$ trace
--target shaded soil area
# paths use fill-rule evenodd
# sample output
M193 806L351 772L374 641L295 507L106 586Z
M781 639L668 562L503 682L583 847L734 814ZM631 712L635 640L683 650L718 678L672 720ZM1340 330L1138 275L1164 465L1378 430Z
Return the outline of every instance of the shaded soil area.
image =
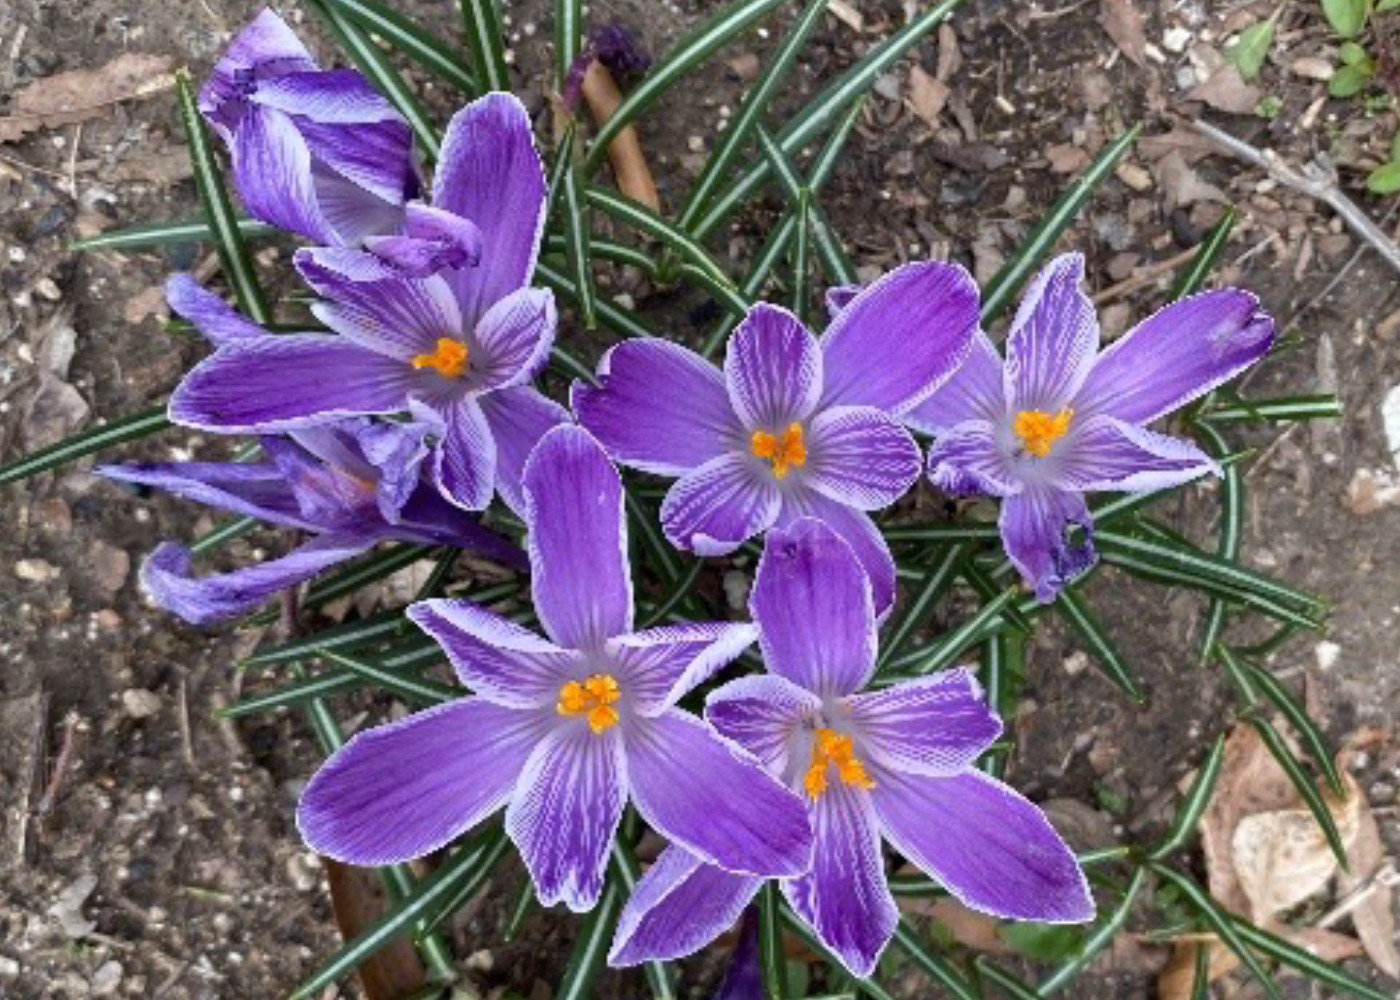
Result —
M1248 396L1336 391L1345 416L1314 424L1229 427L1231 447L1257 449L1247 471L1244 562L1333 601L1328 635L1295 635L1267 663L1307 699L1338 743L1367 730L1367 749L1350 760L1394 851L1400 750L1392 729L1400 703L1400 487L1381 402L1400 381L1400 279L1319 204L1204 146L1185 124L1201 116L1298 164L1326 153L1358 206L1393 232L1393 202L1365 194L1360 181L1384 156L1398 121L1376 101L1328 99L1318 66L1335 62L1337 44L1311 1L1284 5L1271 57L1255 85L1216 77L1229 37L1274 11L1274 3L969 2L879 81L821 203L865 279L907 259L948 256L988 279L1088 160L1129 124L1143 122L1145 138L1094 198L1061 245L1083 250L1109 338L1163 304L1178 258L1234 203L1241 213L1216 279L1253 288L1290 331L1292 344L1248 378ZM286 995L338 945L321 866L298 842L292 810L319 753L302 715L285 713L217 723L215 711L269 681L231 669L265 631L190 629L141 598L135 568L161 538L192 538L215 523L195 506L123 491L93 475L87 461L0 491L0 998L242 998ZM210 247L189 244L158 253L70 253L70 241L110 227L191 215L198 206L169 89L0 146L0 460L161 400L204 347L164 325L158 285L172 269L212 269ZM1160 832L1176 801L1179 782L1233 717L1233 698L1216 668L1200 668L1197 643L1205 606L1198 596L1101 571L1088 594L1150 696L1137 708L1086 665L1079 642L1053 623L1034 637L1019 711L1011 781L1052 810L1078 845ZM165 57L200 76L258 3L13 0L0 8L0 117L23 88L62 71L105 66L124 52ZM549 998L567 960L578 922L534 908L502 944L525 875L511 861L452 923L466 996ZM640 130L667 209L674 213L748 84L799 11L790 3L650 109ZM924 4L862 0L820 25L769 118L774 126ZM599 288L630 300L657 333L697 344L717 314L702 291L655 287L633 269L600 265ZM553 4L524 0L506 5L516 85L548 134ZM1076 999L1149 997L1166 949L1128 934L1071 989ZM594 24L616 20L659 54L720 4L613 0L593 7ZM774 188L709 241L716 255L739 274L784 207ZM1161 518L1207 547L1214 546L1216 484L1203 483L1160 505ZM117 453L163 459L228 456L231 443L174 429ZM394 5L446 38L459 40L456 6L443 0L404 0ZM709 996L724 964L719 948L682 965L682 996ZM286 540L257 531L228 544L218 561L240 565L279 550ZM346 732L402 708L358 695L339 706ZM564 314L561 341L591 362L610 341ZM271 244L257 254L270 288L289 293L289 243ZM941 995L894 958L884 978L903 997ZM647 996L641 974L606 974L596 996ZM443 122L455 104L439 83L410 74L425 102ZM279 4L329 64L337 57L320 25ZM949 502L923 487L910 503L939 516ZM372 595L392 606L412 583L398 581ZM720 566L703 584L723 606ZM1294 978L1288 996L1327 996ZM1277 98L1272 119L1251 113L1263 98ZM1231 635L1263 638L1253 619ZM1347 968L1384 982L1361 958ZM966 610L952 603L936 634ZM1145 907L1130 927L1158 918Z

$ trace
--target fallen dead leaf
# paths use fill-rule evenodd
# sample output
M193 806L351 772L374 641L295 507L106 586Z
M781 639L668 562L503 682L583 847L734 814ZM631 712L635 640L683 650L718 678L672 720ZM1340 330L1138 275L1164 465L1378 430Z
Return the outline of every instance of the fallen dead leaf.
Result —
M130 324L138 324L153 315L163 319L169 314L163 287L158 285L146 288L127 299L122 308L123 319Z
M857 8L846 0L827 0L827 11L835 16L853 30L859 33L864 29L864 17Z
M950 94L950 89L945 83L924 71L920 66L916 65L910 69L908 102L915 114L932 128L937 126L937 122Z
M1264 95L1261 89L1245 81L1235 65L1227 63L1219 67L1204 81L1188 93L1187 98L1191 100L1200 100L1219 110L1234 114L1253 114Z
M322 858L330 894L333 914L344 941L350 941L373 925L389 909L382 884L372 871L348 866L329 858ZM401 935L361 962L357 969L368 1000L395 1000L421 990L426 981L426 972L410 940Z
M956 32L952 25L945 21L940 25L938 35L938 53L935 78L942 82L949 82L962 64L962 57Z
M1201 948L1209 948L1208 981L1213 981L1229 973L1238 965L1238 961L1230 950L1215 939L1207 942L1193 941L1175 943L1169 962L1157 978L1157 1000L1191 1000L1197 951Z
M1162 188L1168 209L1204 201L1228 202L1227 195L1217 187L1203 180L1179 152L1172 151L1153 164L1153 172Z
M1220 153L1219 147L1211 140L1197 132L1175 124L1170 132L1156 135L1144 136L1137 144L1138 152L1149 160L1157 160L1173 152L1179 153L1186 162L1193 163L1206 156Z
M619 131L608 147L607 151L620 191L659 214L661 210L659 194L643 150L636 128L630 124ZM610 72L596 59L591 62L584 76L581 92L597 125L601 128L621 104L621 94Z
M36 450L56 443L78 427L87 418L91 407L76 388L60 378L44 373L40 377L38 390L31 399L25 411L22 433L29 450Z
M1347 498L1349 508L1355 515L1366 515L1400 503L1400 479L1385 469L1369 469L1363 468L1356 471L1348 485Z
M1400 979L1400 955L1395 942L1395 924L1392 906L1393 888L1386 882L1377 882L1364 900L1351 911L1351 918L1360 942L1371 961L1393 979ZM1338 888L1343 894L1356 891L1373 879L1385 863L1385 851L1376 819L1364 796L1358 795L1359 806L1356 836L1348 852L1351 870L1339 873Z
M1102 0L1099 20L1100 24L1124 56L1140 68L1146 65L1146 38L1142 13L1132 0Z
M1089 155L1086 150L1074 145L1066 143L1053 145L1045 149L1045 155L1049 162L1052 171L1061 174L1074 174L1083 169L1089 163Z
M173 59L167 56L133 53L124 53L100 68L69 71L36 80L13 95L8 116L0 118L0 143L14 141L35 130L77 123L96 116L112 105L122 101L147 97L174 87Z

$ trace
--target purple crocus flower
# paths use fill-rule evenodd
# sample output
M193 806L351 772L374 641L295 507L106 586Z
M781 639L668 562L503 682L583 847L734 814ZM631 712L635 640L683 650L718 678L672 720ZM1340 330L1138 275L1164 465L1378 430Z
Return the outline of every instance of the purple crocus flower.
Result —
M786 310L765 304L755 306L729 339L723 372L687 349L658 338L625 341L609 351L600 364L598 387L575 383L571 399L577 416L619 462L654 474L680 477L666 497L660 513L667 538L677 547L704 555L728 554L750 537L808 515L826 522L852 545L871 579L878 611L885 613L895 597L895 568L888 547L866 512L891 505L917 480L920 457L916 443L894 418L923 402L955 371L977 326L977 290L968 273L954 265L931 262L902 266L858 293L835 318L820 341Z
M1273 342L1274 324L1254 295L1234 288L1193 295L1163 308L1100 353L1096 310L1081 289L1084 263L1079 254L1065 254L1045 267L1028 288L1010 329L1005 363L985 333L977 332L971 352L956 377L902 418L910 425L937 436L927 461L931 481L949 492L1001 497L1000 530L1006 553L1043 603L1096 561L1085 493L1097 491L1143 492L1169 488L1219 470L1215 461L1190 442L1147 430L1146 425L1224 383L1265 355ZM1067 535L1072 525L1083 529L1083 539L1073 543Z
M417 195L418 179L412 156L412 133L406 121L356 70L321 70L285 22L272 9L264 9L231 43L198 96L200 110L229 148L235 184L247 211L255 217L323 244L353 245L369 234L394 232L400 226L404 201Z
M419 470L428 451L423 425L375 423L361 418L295 432L288 438L264 437L261 442L265 460L256 462L141 463L98 467L98 472L111 479L158 488L218 508L312 534L312 538L281 558L229 573L203 578L192 577L190 550L172 542L162 543L143 564L141 582L156 604L195 624L225 619L254 609L271 595L299 583L386 540L451 545L517 565L524 563L520 549L479 526L471 516L445 501Z
M676 705L682 696L745 649L757 634L748 623L687 624L634 631L622 485L601 447L581 428L566 426L549 431L530 458L524 483L534 606L548 639L465 601L435 600L412 606L409 616L443 646L461 682L477 694L356 736L322 766L304 792L297 818L304 838L315 850L351 864L376 865L418 857L435 850L505 806L505 828L520 851L544 905L563 901L576 912L591 909L600 894L613 835L629 797L651 826L698 856L729 869L769 875L795 875L811 864L811 834L802 804L749 754Z
M518 512L524 507L519 483L527 455L546 430L568 419L567 411L535 390L529 382L547 360L557 324L552 293L529 287L537 255L545 205L545 181L526 111L514 97L496 92L471 103L451 120L434 180L433 206L409 205L402 234L367 240L367 250L339 248L302 249L295 259L301 274L324 300L312 310L334 333L223 337L218 350L189 373L171 398L170 413L174 422L220 432L289 430L354 415L408 411L434 427L439 441L431 460L432 474L448 497L466 509L484 509L496 491Z
M769 674L739 678L710 693L705 715L719 731L752 751L787 785L807 797L815 838L812 870L781 883L788 902L854 975L868 977L899 920L885 877L881 838L969 907L1011 919L1082 923L1095 911L1084 877L1072 853L1033 804L972 765L999 735L1002 727L969 671L957 669L862 694L876 663L876 622L869 585L847 544L822 523L806 518L769 533L750 601ZM682 956L698 949L733 923L763 881L709 866L681 845L672 845L639 882L621 917L609 961L615 965Z

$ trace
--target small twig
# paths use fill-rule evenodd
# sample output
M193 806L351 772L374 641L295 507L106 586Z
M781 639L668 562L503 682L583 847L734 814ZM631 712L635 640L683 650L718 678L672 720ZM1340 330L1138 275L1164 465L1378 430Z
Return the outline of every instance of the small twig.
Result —
M1372 246L1392 268L1400 272L1400 247L1368 216L1342 192L1328 170L1316 163L1308 165L1301 170L1290 165L1271 150L1261 150L1204 121L1192 121L1189 126L1215 142L1234 156L1264 170L1278 182L1331 207L1355 233Z
M35 810L35 816L41 819L50 813L56 804L64 778L69 767L81 718L75 710L70 710L64 721L64 734L49 782Z
M1367 879L1344 896L1325 914L1317 922L1317 926L1325 928L1335 924L1363 904L1373 894L1383 888L1392 888L1400 884L1400 875L1391 862L1386 862Z
M1304 425L1302 421L1294 421L1282 432L1250 463L1250 467L1245 473L1245 479L1252 479L1264 468L1267 462L1284 442L1289 437L1299 428Z
M1304 315L1309 312L1330 295L1354 268L1365 254L1371 248L1371 244L1363 243L1350 257L1337 273L1320 292L1292 314L1287 321L1280 325L1280 329L1285 330L1290 329ZM1400 201L1390 206L1378 224L1386 227L1400 206Z
M17 864L24 865L29 859L30 844L28 835L35 796L39 794L39 788L44 770L48 725L48 719L51 697L47 689L41 688L36 697L29 752L30 773L25 776L15 838L15 859Z
M178 712L177 716L182 742L184 756L188 765L193 769L197 767L189 713L188 696L188 687L186 678L182 673L180 677L177 691L178 699Z
M1139 268L1129 277L1112 285L1093 296L1094 305L1102 305L1157 280L1160 276L1175 269L1192 258L1198 251L1198 247L1191 247L1169 258L1147 264Z

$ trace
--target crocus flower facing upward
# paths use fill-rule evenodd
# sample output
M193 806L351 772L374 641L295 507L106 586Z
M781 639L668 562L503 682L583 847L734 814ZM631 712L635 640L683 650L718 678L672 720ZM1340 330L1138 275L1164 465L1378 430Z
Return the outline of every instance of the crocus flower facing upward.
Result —
M1091 919L1095 908L1073 854L1033 804L972 765L1001 733L1001 722L986 705L976 681L962 668L860 694L875 672L876 623L869 585L847 544L820 522L805 518L768 534L750 603L769 674L739 678L710 693L705 713L712 725L756 754L771 771L806 799L816 841L811 871L780 884L790 905L855 976L868 977L895 929L899 913L885 879L881 838L969 907L1006 918L1075 923ZM682 845L670 846L640 880L620 919L609 961L616 966L689 954L729 928L763 881L706 864Z
M804 515L822 519L847 540L871 577L877 608L882 614L894 600L895 568L888 547L866 512L891 505L917 480L921 454L896 417L928 398L956 368L977 325L977 291L969 275L957 266L931 262L899 267L853 297L819 340L790 312L770 305L755 306L729 339L723 372L684 347L653 337L627 341L611 349L600 364L598 387L576 383L571 397L576 415L619 462L656 474L679 477L660 510L665 534L675 546L704 555L721 555L775 525L783 526Z
M634 631L621 480L599 445L583 430L568 425L548 432L530 459L524 482L533 601L548 639L465 601L435 600L412 606L409 616L441 644L471 696L358 735L328 760L310 781L299 806L298 823L310 847L351 864L378 865L426 855L505 806L505 826L531 874L541 902L587 911L598 899L615 830L629 797L650 826L703 859L739 872L795 876L811 864L811 834L801 802L743 750L676 705L683 695L750 645L757 631L748 623L687 624Z
M249 215L323 244L354 245L367 235L395 232L401 224L404 202L418 194L418 179L412 156L412 133L406 121L356 70L321 70L293 32L275 12L266 8L237 36L215 66L198 99L201 113L229 147L235 185Z
M545 203L545 178L524 107L509 94L490 94L465 107L450 122L433 187L433 206L409 205L403 233L366 241L367 249L325 248L299 250L295 261L302 275L323 299L312 311L335 332L225 338L218 350L189 373L171 398L170 413L174 422L221 432L288 430L355 415L409 411L435 428L438 439L430 464L435 478L449 499L468 509L484 509L496 491L518 512L523 508L520 479L528 453L547 429L568 419L568 413L529 384L547 360L555 332L556 316L552 293L529 287L537 256Z
M153 487L247 517L309 533L314 537L283 557L229 573L202 578L191 576L191 552L176 543L162 543L142 566L141 582L156 604L192 623L204 623L251 611L274 593L295 585L386 540L452 545L517 565L523 563L523 553L511 543L480 527L472 516L447 503L419 471L428 450L424 442L426 427L409 424L380 424L362 418L295 432L288 438L268 436L262 439L263 461L143 463L99 467L98 472L111 479Z
M1001 497L1000 530L1006 552L1041 601L1051 601L1068 582L1095 562L1090 517L1083 494L1096 491L1142 492L1168 488L1220 470L1215 462L1192 443L1149 430L1146 425L1222 384L1265 355L1273 342L1274 325L1252 294L1235 288L1205 292L1168 305L1099 353L1099 329L1093 305L1081 289L1083 257L1071 253L1053 260L1031 283L1012 322L1004 362L987 336L979 331L958 375L903 417L908 424L937 437L927 459L931 481L950 492ZM1073 525L1083 530L1082 540L1069 538Z

